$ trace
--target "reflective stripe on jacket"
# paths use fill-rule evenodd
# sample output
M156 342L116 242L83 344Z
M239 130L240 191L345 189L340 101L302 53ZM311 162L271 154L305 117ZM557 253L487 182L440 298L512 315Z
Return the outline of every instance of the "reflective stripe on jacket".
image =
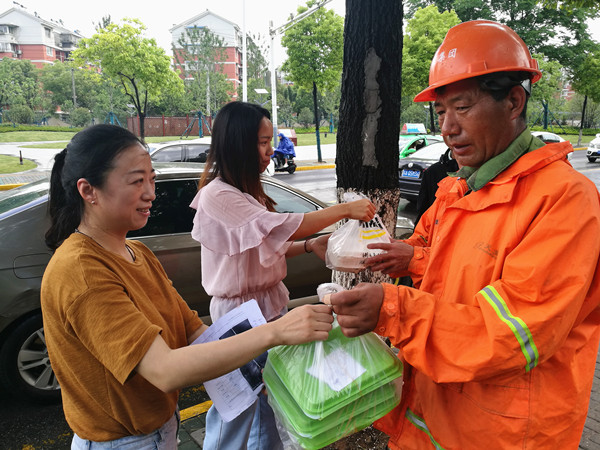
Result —
M600 336L600 279L598 266L600 251L600 202L598 190L591 181L573 169L564 157L572 149L569 143L550 144L525 154L483 187L470 193L464 179L448 178L441 181L435 204L424 214L409 242L416 248L408 270L417 288L384 285L384 301L375 332L389 338L407 362L402 404L375 424L391 436L389 448L416 449L426 448L461 449L549 449L578 447L587 413Z

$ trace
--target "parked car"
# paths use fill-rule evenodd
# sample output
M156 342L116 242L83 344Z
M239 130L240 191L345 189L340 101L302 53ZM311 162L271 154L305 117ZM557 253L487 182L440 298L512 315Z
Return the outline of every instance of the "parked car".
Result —
M423 175L427 168L438 161L443 153L449 148L443 141L430 144L422 148L418 151L404 158L399 161L399 180L401 197L406 199L412 202L416 202L418 197Z
M565 142L565 139L558 135L547 131L533 131L532 134L533 136L537 137L547 144L554 143ZM567 159L570 161L572 157L572 152L567 154Z
M589 162L595 162L597 158L600 158L600 133L595 135L597 136L588 144L588 147L586 153L587 158Z
M59 387L50 365L45 344L39 296L41 279L51 254L44 242L44 235L50 223L46 217L49 181L41 180L0 194L0 307L0 385L14 393L38 400L54 400L60 397ZM200 244L191 238L192 219L195 212L189 205L197 190L197 184L204 165L189 163L155 163L156 177L156 196L147 225L140 230L131 232L129 237L140 240L156 254L179 293L200 316L209 323L209 297L201 286ZM321 283L331 281L331 272L320 259L313 255L303 254L289 260L287 277L283 280L290 292L291 306L317 302L316 287ZM305 193L271 177L264 177L262 181L266 193L277 202L277 211L303 213L318 210L327 206L322 202ZM323 232L333 231L332 227Z
M157 162L191 162L202 163L206 162L207 157L210 147L210 137L206 138L200 138L192 140L183 140L149 144L148 148L152 161Z
M400 158L404 158L414 153L430 144L437 142L442 142L443 140L442 136L426 135L400 135L399 142L400 155L399 156Z
M211 137L205 137L192 140L183 140L148 144L148 150L153 162L178 162L205 163L210 149ZM263 174L273 176L275 172L275 165L272 160Z

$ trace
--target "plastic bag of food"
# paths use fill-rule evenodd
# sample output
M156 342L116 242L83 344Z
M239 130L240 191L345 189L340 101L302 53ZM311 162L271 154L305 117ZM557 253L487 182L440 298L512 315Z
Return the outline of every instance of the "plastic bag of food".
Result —
M372 220L368 222L350 219L343 225L332 233L328 242L325 258L326 266L331 269L346 272L358 272L366 268L364 260L369 257L382 253L382 250L374 249L368 249L366 245L374 243L387 243L391 242L391 238L382 221L379 215L376 214ZM363 197L350 193L345 193L343 199L347 202L357 200Z
M301 345L276 347L270 350L263 377L268 394L268 400L275 414L280 436L286 448L319 449L368 426L398 405L401 397L402 376L402 363L385 343L374 332L355 338L349 338L343 335L335 320L327 341L320 341Z

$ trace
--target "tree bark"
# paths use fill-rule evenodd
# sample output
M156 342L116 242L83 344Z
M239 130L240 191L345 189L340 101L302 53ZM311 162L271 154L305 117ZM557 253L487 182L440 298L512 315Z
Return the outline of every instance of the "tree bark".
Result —
M336 154L336 165L338 202L345 191L357 191L369 197L375 204L379 213L391 236L394 236L398 205L400 197L398 172L399 150L398 142L400 127L402 32L403 5L399 0L346 0L346 9L342 85ZM357 274L343 274L334 272L334 280L348 287L363 281L391 281L386 277L366 271Z

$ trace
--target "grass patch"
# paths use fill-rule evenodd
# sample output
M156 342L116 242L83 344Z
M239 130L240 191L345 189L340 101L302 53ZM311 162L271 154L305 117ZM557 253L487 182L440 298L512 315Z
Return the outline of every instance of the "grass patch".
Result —
M316 133L302 134L297 134L298 147L299 146L316 145ZM336 144L336 134L327 132L327 137L325 137L325 134L321 129L320 134L320 142L322 145L329 144Z
M62 131L58 132L46 131L16 131L10 132L0 133L0 142L21 142L44 141L68 141L77 133L74 131Z
M34 144L23 145L19 147L26 148L51 149L61 149L65 148L72 136L71 136L66 140L58 142L49 142ZM156 143L168 141L175 141L180 140L178 136L161 136L159 137L149 137L145 139L147 143ZM34 138L25 140L23 141L44 141L44 139L38 138L35 135ZM197 139L197 136L190 136L192 137L180 139L184 141L187 140ZM23 142L21 141L5 141L8 142ZM53 141L58 139L52 139Z
M20 159L17 157L5 155L0 155L0 173L4 174L20 172L36 168L37 164L32 161L25 159L23 161L23 165L20 164Z

